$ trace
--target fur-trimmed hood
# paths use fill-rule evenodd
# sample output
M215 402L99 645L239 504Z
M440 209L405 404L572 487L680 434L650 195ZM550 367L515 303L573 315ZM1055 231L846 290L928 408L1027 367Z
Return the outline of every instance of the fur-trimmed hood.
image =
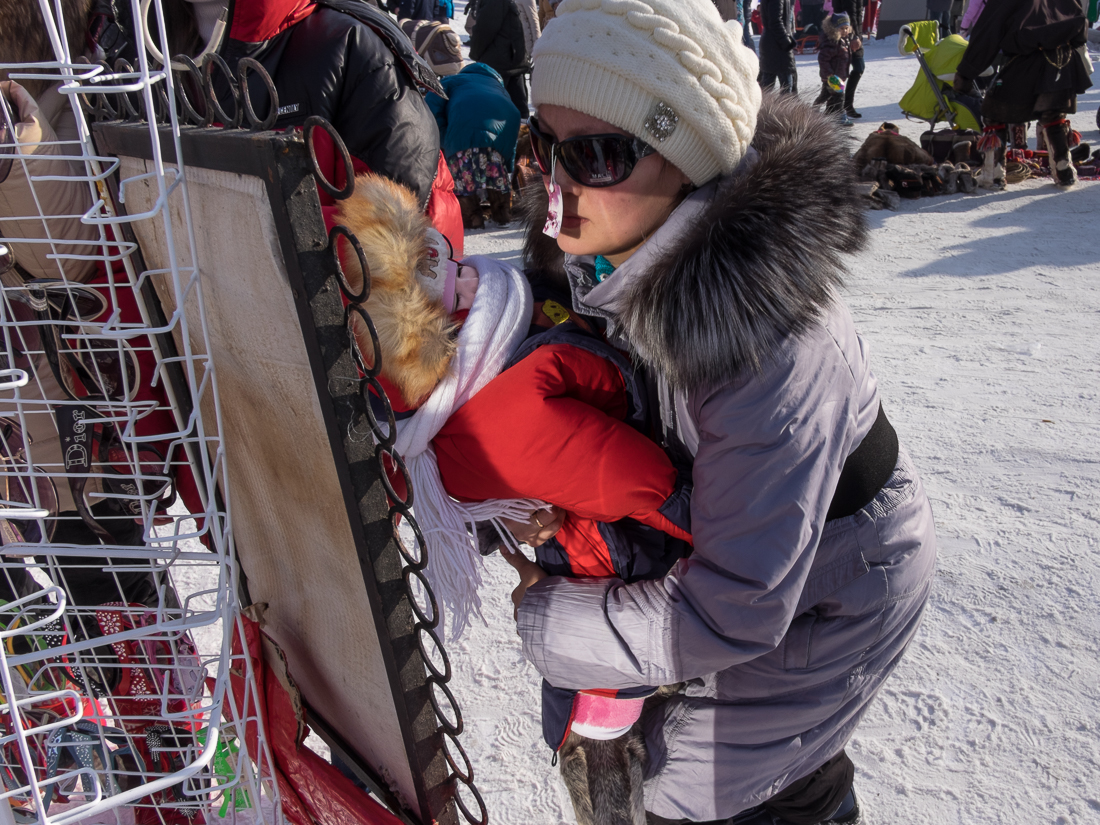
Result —
M766 95L758 120L753 153L733 174L708 185L684 202L657 233L598 288L589 278L585 259L570 258L566 265L579 311L609 312L620 334L642 358L656 367L675 388L691 391L724 383L745 370L760 371L787 335L797 335L821 319L834 299L845 269L844 256L862 248L866 240L865 208L857 190L850 153L834 123L792 97ZM555 264L554 253L542 240L529 236L529 265L547 279ZM540 232L541 219L531 229Z
M338 222L350 229L360 244L371 279L370 295L364 306L376 328L382 355L382 377L400 392L404 409L418 404L448 372L455 350L455 327L440 298L442 276L434 263L431 222L421 211L413 191L378 174L357 175L353 196L338 202ZM353 294L359 291L363 283L363 269L350 244L339 244L341 266ZM366 325L359 325L355 332L362 352L368 357L372 350Z

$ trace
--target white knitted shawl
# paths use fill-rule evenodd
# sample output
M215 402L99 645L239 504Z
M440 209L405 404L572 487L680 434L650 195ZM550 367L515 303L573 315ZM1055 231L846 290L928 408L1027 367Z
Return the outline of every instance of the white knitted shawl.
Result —
M492 500L469 504L455 501L444 489L431 442L450 416L500 372L527 334L530 325L533 303L530 287L522 273L514 267L491 258L476 256L463 261L478 271L480 279L470 312L457 337L457 351L449 372L413 416L397 424L396 450L403 456L411 477L414 494L413 510L428 546L428 565L425 571L441 605L451 611L451 634L457 639L468 625L472 614L482 617L478 588L482 582L475 523L503 517L526 522L532 511L546 506L543 502L527 499Z

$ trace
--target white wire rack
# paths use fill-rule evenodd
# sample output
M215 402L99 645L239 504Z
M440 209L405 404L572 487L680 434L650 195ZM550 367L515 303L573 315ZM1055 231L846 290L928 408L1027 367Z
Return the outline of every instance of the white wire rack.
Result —
M176 308L203 296L197 267L179 264L198 260L183 166L164 162L155 124L148 127L154 159L149 179L160 192L154 208L140 215L119 216L106 186L118 161L96 155L80 100L94 98L165 112L181 158L171 72L155 66L142 48L133 72L82 63L70 54L61 3L39 2L55 60L2 66L16 84L44 82L62 97L55 134L28 132L28 108L16 89L0 100L0 191L17 189L23 206L0 203L0 329L4 345L0 374L0 823L281 821L249 657L233 652L233 635L240 630L237 576L227 508L214 491L226 489L216 382L208 356L205 316L196 331L180 309L165 318L150 302L149 276L171 285ZM170 268L144 272L126 224L157 221L169 240ZM152 12L165 33L161 4L133 2L134 41L145 42L145 13ZM187 234L176 232L165 204L175 190L182 199Z

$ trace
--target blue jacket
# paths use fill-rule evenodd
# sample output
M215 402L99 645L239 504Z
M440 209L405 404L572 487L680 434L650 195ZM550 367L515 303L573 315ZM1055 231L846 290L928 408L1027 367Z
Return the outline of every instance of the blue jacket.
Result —
M520 122L520 113L505 90L501 77L495 70L484 64L472 62L455 75L444 77L440 80L449 99L445 100L431 92L426 98L438 124L444 155L449 159L459 151L475 148L492 148L503 157L509 171L513 169Z

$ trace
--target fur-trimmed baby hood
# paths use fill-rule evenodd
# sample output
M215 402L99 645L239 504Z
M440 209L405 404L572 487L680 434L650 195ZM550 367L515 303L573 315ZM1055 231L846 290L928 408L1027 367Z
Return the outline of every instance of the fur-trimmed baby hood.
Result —
M338 203L338 221L348 227L360 243L371 278L370 296L364 306L377 331L382 355L382 377L400 392L407 409L420 403L446 375L454 355L456 327L439 296L443 286L433 282L443 277L433 259L435 248L428 237L434 231L429 220L420 209L414 192L382 176L366 174L357 176L353 196ZM341 264L352 293L360 291L364 272L350 243L339 243ZM364 327L359 346L368 359L372 350Z
M726 382L743 370L759 370L771 359L785 335L797 335L821 319L833 300L845 269L845 256L862 248L866 241L865 206L858 192L849 149L834 123L793 97L765 95L753 143L757 155L717 183L713 198L701 215L625 284L616 300L616 319L625 337L641 357L655 366L673 386L689 391ZM554 266L553 250L531 235L526 251L533 254L529 264L542 271ZM531 230L540 232L539 220Z

